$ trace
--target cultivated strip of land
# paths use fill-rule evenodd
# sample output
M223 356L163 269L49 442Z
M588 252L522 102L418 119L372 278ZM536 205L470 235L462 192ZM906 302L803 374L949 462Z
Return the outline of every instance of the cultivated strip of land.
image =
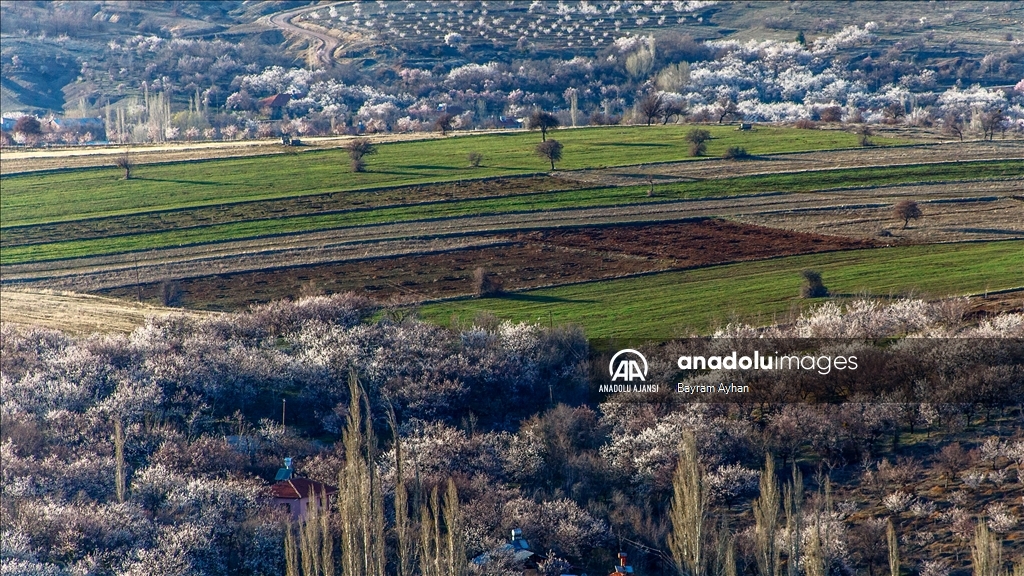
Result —
M343 210L332 213L246 220L220 224L196 225L160 232L126 232L140 228L140 224L126 225L120 235L103 221L96 223L105 236L88 239L31 244L21 236L33 228L23 227L5 230L5 248L0 264L14 264L210 243L357 226L376 225L389 222L446 220L456 218L566 210L574 208L666 203L670 198L699 198L722 195L739 195L778 191L801 192L819 191L837 188L864 188L925 180L946 181L962 179L1024 179L1024 163L1009 161L984 162L905 166L885 168L862 168L754 176L693 182L681 182L664 185L658 195L653 196L643 187L620 187L523 194L474 200L435 202L361 210ZM60 228L51 224L44 238L61 237Z
M893 247L799 256L643 276L524 291L493 298L467 299L436 303L420 307L420 316L444 324L454 319L469 324L479 313L486 312L514 321L582 324L589 337L663 338L703 333L732 320L763 324L777 323L795 310L823 301L799 299L802 269L817 269L832 293L850 297L861 296L889 297L898 295L935 298L1021 287L1020 271L1024 268L1024 241L1003 242Z
M873 238L880 229L893 228L892 236L878 239L888 243L1023 238L1024 202L1013 197L1020 193L1020 181L895 186L816 193L752 195L610 207L556 210L362 226L252 240L225 242L96 257L2 266L3 282L44 286L52 288L90 290L214 273L233 273L272 267L313 264L410 253L416 250L436 251L446 246L457 249L482 240L481 236L496 236L487 242L508 240L509 235L524 230L636 222L670 222L688 218L723 216L743 221L810 232L829 232L839 228L861 238ZM925 217L905 230L892 217L891 206L900 199L930 199L922 205Z
M139 168L134 179L125 181L122 172L113 167L51 173L4 176L1 180L5 192L0 201L0 227L204 206L332 192L547 172L549 165L535 154L538 134L516 133L380 145L380 153L367 158L367 172L351 173L345 151L329 150L302 154L216 160L179 164L152 165ZM563 131L556 134L565 146L561 168L567 170L636 164L638 159L651 162L688 160L688 147L685 137L690 127L681 126L615 127ZM853 147L857 136L846 132L767 128L753 132L737 132L731 127L709 127L715 138L710 142L708 154L721 155L728 146L744 146L752 155ZM469 152L479 152L485 157L481 167L471 167L466 159Z

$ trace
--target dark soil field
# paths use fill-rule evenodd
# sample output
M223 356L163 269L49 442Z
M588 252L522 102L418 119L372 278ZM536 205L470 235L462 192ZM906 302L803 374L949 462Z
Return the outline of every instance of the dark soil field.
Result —
M237 310L252 304L295 295L355 291L385 302L408 303L474 294L473 278L475 270L482 267L502 280L506 291L626 276L671 269L678 269L779 256L872 247L873 242L766 228L713 219L672 223L578 228L524 232L508 236L493 236L496 245L413 255L265 269L256 271L190 277L170 283L151 282L142 284L142 300L149 302L163 302L188 308L215 310ZM107 296L138 298L139 288L132 285L96 291Z

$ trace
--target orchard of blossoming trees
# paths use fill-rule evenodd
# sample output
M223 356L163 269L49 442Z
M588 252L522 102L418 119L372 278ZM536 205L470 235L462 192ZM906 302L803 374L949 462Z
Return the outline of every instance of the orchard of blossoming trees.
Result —
M922 7L919 14L891 14L878 7L836 7L831 15L814 6L795 6L776 15L771 4L725 5L698 0L538 2L473 1L441 2L384 0L349 2L305 10L293 22L335 32L346 40L326 66L295 64L303 50L268 43L263 36L248 35L231 42L212 33L183 36L172 27L158 28L129 5L123 15L100 5L92 17L112 38L88 57L74 54L84 40L66 34L54 39L40 29L38 42L78 59L78 79L69 83L64 108L78 115L103 118L109 140L123 142L244 138L335 133L432 131L440 115L451 115L454 129L517 127L536 108L558 113L563 125L646 121L638 106L653 94L676 111L664 121L708 121L791 122L799 120L932 126L960 136L989 137L1024 132L1024 46L1006 30L972 28L964 5L952 4ZM28 81L47 63L31 61L39 55L18 45L3 56L5 74ZM66 129L35 135L12 131L5 128L6 143L75 142ZM239 10L205 14L203 5L188 6L198 19L239 23L255 16ZM5 7L5 31L32 33L23 8ZM999 23L1020 15L1005 4L985 5L982 18ZM291 96L277 120L261 102L279 93ZM754 17L768 26L737 40L729 37ZM71 8L55 8L33 17L56 20Z
M1024 490L1024 438L1020 429L1020 397L993 407L941 401L936 391L919 388L912 397L852 400L836 404L592 403L587 386L587 343L578 330L483 320L477 325L451 330L386 313L381 317L365 299L342 295L266 305L245 313L202 320L181 317L154 321L128 335L74 337L53 330L2 327L2 558L4 574L281 574L313 557L309 541L291 542L285 515L270 503L267 486L284 457L294 457L298 475L344 487L337 507L318 528L317 561L349 574L352 541L344 535L353 521L350 474L365 474L376 487L365 493L381 515L367 517L367 529L381 531L381 548L368 548L376 573L431 573L417 561L440 553L430 527L462 557L457 573L514 574L524 569L503 546L510 529L520 528L545 566L591 572L609 567L623 548L642 574L675 574L671 545L688 532L673 519L685 504L672 496L674 487L695 481L707 498L698 502L706 531L694 538L705 555L700 574L717 574L715 565L746 574L773 574L776 565L793 573L846 574L885 570L877 539L891 521L902 569L943 575L967 567L982 575L977 547L1002 547L1001 571L1024 552L1018 537ZM993 359L987 371L966 373L957 367L986 352L977 342L1024 338L1024 316L1010 313L966 323L961 301L830 304L809 312L790 325L761 330L730 325L715 338L757 336L952 337L936 352L943 378L963 387L1019 386L1021 365ZM765 557L765 533L781 544ZM677 462L696 457L691 478ZM352 390L365 390L366 400L352 403ZM432 502L434 486L446 497ZM288 403L282 426L281 399Z

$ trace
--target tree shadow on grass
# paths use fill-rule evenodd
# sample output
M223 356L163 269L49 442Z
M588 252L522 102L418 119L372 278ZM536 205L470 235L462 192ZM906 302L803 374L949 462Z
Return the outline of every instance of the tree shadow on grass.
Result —
M523 302L540 303L583 303L594 304L599 303L595 300L573 299L542 295L519 293L504 293L497 297L503 300L507 300Z

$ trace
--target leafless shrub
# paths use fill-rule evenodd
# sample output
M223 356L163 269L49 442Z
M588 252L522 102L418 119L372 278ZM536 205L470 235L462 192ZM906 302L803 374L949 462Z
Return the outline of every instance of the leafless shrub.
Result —
M498 295L503 292L503 282L500 277L487 271L482 267L478 267L474 272L474 290L479 297L486 297Z
M351 168L353 172L361 172L365 170L365 164L364 157L376 154L377 150L376 146L370 141L364 138L356 138L347 143L343 148L347 151L351 161Z
M135 161L132 155L127 150L117 156L115 159L115 166L120 169L124 170L124 179L127 180L131 179L131 173L135 165Z
M817 128L817 123L812 120L808 119L800 119L795 122L794 126L799 129L808 129L808 130Z
M691 156L703 156L706 152L706 142L711 139L711 133L707 130L694 128L689 131L686 136L686 140L690 143L690 147L689 151Z
M723 155L723 159L736 160L748 159L751 155L747 152L745 148L737 146L734 146L727 148Z
M479 152L474 151L467 154L467 159L471 167L479 167L484 159L483 155Z
M842 119L842 108L838 106L829 106L819 110L819 117L822 122L840 122Z

